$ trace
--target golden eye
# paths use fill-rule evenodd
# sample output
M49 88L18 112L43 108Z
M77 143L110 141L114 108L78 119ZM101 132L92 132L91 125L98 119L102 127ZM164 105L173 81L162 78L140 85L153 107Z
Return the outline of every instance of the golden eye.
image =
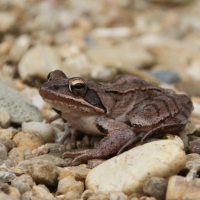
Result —
M84 80L82 79L73 79L73 80L69 82L69 90L73 93L77 95L83 95L85 92L87 87Z

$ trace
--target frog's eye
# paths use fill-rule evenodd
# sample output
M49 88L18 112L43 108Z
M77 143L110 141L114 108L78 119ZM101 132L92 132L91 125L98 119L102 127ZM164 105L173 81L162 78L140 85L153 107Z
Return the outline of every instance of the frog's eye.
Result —
M76 79L69 82L69 89L73 94L78 95L83 95L85 92L87 87L84 80L80 79Z

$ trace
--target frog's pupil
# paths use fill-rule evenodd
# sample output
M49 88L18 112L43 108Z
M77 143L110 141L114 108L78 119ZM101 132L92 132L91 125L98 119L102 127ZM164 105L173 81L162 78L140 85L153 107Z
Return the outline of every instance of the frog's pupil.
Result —
M74 85L74 88L79 89L81 89L85 86L81 83L78 83Z

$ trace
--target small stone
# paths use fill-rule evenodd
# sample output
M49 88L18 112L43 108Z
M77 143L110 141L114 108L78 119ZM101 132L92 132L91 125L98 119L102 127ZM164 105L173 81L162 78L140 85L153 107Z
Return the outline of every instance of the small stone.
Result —
M5 160L7 159L7 153L8 155L7 149L4 144L4 142L3 144L0 140L0 159Z
M4 171L0 171L0 181L5 183L10 182L17 176L13 173Z
M17 199L13 197L6 194L1 191L0 192L0 199L3 200L15 200Z
M43 118L41 112L26 99L16 91L6 86L7 85L0 84L0 113L4 111L8 112L11 118L11 123L20 124L23 122L34 121L42 121Z
M166 200L178 200L182 199L193 200L197 199L199 198L196 198L200 196L200 179L196 178L192 180L188 180L187 178L179 176L173 176L169 178L167 190L166 196Z
M30 161L36 162L41 160L45 160L49 161L54 164L58 167L65 167L69 165L68 162L67 162L63 159L52 155L44 154L45 155L38 156L30 159ZM66 168L62 168L61 170L65 169ZM60 174L59 176L61 176Z
M81 198L81 199L86 200L88 200L89 197L95 193L91 190L86 190L82 193Z
M196 125L190 122L188 122L185 127L181 133L184 134L188 135L192 134L197 131L197 127L195 126Z
M2 142L5 146L8 152L13 148L17 146L16 145L14 141L9 139L5 139L0 137L0 144Z
M12 196L14 199L19 200L21 199L21 195L18 189L9 185L8 184L7 188L3 188L6 189L3 191L6 193L5 191L6 190L8 195Z
M27 123L22 123L22 131L30 131L37 132L37 134L41 136L44 140L45 143L50 143L54 142L54 131L52 125L50 124L39 122L25 122Z
M191 153L195 153L200 154L200 138L198 138L194 140L189 142L189 144L188 148L190 152Z
M4 128L8 128L10 125L10 123L11 119L9 113L7 111L4 111L0 112L0 127Z
M30 45L31 41L30 37L27 35L20 35L19 38L17 38L11 49L9 53L9 58L10 60L15 62L19 62L19 61L24 54L28 49Z
M152 142L141 145L134 148L108 160L101 164L96 167L89 172L86 179L86 188L96 192L108 193L113 192L122 192L128 195L137 192L141 192L144 182L155 176L160 177L166 178L178 172L185 166L186 162L186 156L184 151L172 140L160 140L158 141Z
M104 162L106 160L100 159L90 159L92 160L88 160L88 165L86 166L90 169L92 169L97 166Z
M32 150L35 149L44 144L43 138L42 138L39 136L34 133L36 132L25 131L23 131L18 133L14 136L13 140L16 144L19 150L23 152L28 149Z
M29 163L28 168L29 173L33 179L37 184L52 185L56 185L57 183L58 174L58 170L56 166L52 163L49 161L45 160L35 161L34 160Z
M75 177L69 176L67 176L67 177L59 181L57 190L56 194L57 192L57 195L64 194L68 193L66 192L74 191L81 195L83 193L84 189L84 185L81 181L77 181L73 178Z
M24 154L17 148L13 148L9 153L9 158L13 161L14 165L16 165L23 161L24 159Z
M38 148L31 151L32 150L28 149L24 152L25 159L29 159L35 157L46 154L49 152L49 148L47 144L46 144L44 145L43 145L39 147Z
M96 199L101 200L110 200L109 197L110 196L106 194L96 193L98 194L94 194L90 196L87 200L98 200ZM120 198L120 200L121 200L121 199Z
M115 38L121 38L130 37L132 35L132 31L131 28L127 27L115 27L113 28L97 28L92 31L93 38L94 37L103 37L110 38L108 37Z
M75 191L70 191L68 192L64 195L63 200L80 200L80 194Z
M11 128L7 128L9 129L0 129L0 138L8 139L12 139L14 137L15 133L15 131Z
M90 47L87 52L87 54L89 58L93 63L108 67L113 67L128 73L129 72L133 69L135 68L137 69L142 67L146 67L154 63L154 59L145 49L137 47L133 47L133 45L128 47L120 46L100 46Z
M178 82L180 79L180 77L178 73L174 71L170 70L158 70L151 72L151 75L157 79L159 81L163 83L170 84L172 84Z
M58 54L56 52L53 48L53 47L47 45L41 44L39 45L37 45L28 50L22 58L19 63L18 70L20 76L22 80L30 80L30 77L38 77L44 80L45 80L49 72L53 71L57 69L61 69L62 68L62 64Z
M16 17L12 14L14 13L8 12L0 12L0 25L1 23L0 29L0 33L4 33L9 31L13 29L15 27L16 23Z
M149 196L155 197L157 200L161 200L165 199L166 192L167 188L167 180L166 180L163 178L156 177L152 177L152 178L144 183L143 190L144 194L148 195Z
M12 186L18 189L21 194L21 195L28 191L31 191L31 189L35 184L31 176L27 175L28 174L24 174L18 177L15 177L11 182L11 186Z
M126 196L124 193L112 193L114 194L110 194L109 200L128 200L127 194Z
M45 186L40 186L41 185L37 186L33 186L32 191L32 195L31 195L33 199L40 200L55 200L54 196L53 196Z
M91 169L89 169L85 167L79 166L75 166L77 167L66 167L61 169L58 180L62 180L64 178L68 176L72 176L73 177L77 180L80 181L84 181L86 177L90 170Z

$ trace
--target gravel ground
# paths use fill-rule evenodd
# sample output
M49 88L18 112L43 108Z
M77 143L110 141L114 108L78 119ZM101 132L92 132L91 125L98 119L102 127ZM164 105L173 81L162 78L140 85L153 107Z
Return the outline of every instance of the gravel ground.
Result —
M84 1L78 0L43 0L39 1L33 0L0 0L0 200L7 200L81 200L176 200L184 199L191 200L200 199L200 181L199 177L200 161L200 39L200 1L190 0L103 0L99 1L89 0ZM69 131L69 127L60 119L49 124L44 122L56 114L51 107L43 101L38 92L39 87L45 82L49 73L57 69L61 70L69 77L77 76L103 82L110 81L121 74L128 74L142 78L158 86L174 89L177 93L186 93L193 101L194 109L189 122L179 136L167 135L168 140L153 139L153 141L131 149L125 153L107 160L97 159L77 163L77 166L71 166L72 158L62 158L63 152L72 148L69 140L66 140L64 145L60 143L64 134ZM75 142L78 149L86 148L90 145L96 146L102 137L86 135Z

